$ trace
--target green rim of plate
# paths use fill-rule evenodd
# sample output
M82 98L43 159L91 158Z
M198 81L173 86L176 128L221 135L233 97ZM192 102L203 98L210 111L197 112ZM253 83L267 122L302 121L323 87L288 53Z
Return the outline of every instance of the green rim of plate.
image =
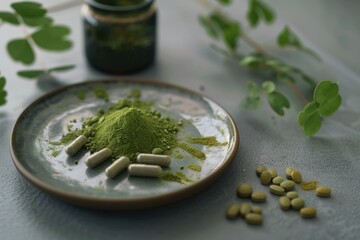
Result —
M16 121L10 136L10 151L12 159L18 171L30 182L41 190L59 199L69 203L84 207L107 210L128 210L150 208L159 206L186 198L200 191L211 184L222 175L235 157L239 147L240 139L237 127L230 114L223 108L213 100L203 95L183 87L167 83L151 80L147 80L128 78L119 79L119 78L114 79L110 78L79 83L65 86L52 91L42 96L30 104L20 115ZM102 83L118 83L116 82L127 83L131 83L147 85L158 85L163 87L174 88L209 100L214 103L225 112L230 122L234 134L233 139L234 142L231 146L226 157L221 165L212 173L195 183L178 190L172 192L160 194L156 196L130 199L104 198L94 196L90 196L67 191L54 186L40 179L29 171L22 163L22 162L17 156L15 149L15 137L17 133L17 129L20 122L28 112L30 112L35 106L48 98L74 87L91 84Z

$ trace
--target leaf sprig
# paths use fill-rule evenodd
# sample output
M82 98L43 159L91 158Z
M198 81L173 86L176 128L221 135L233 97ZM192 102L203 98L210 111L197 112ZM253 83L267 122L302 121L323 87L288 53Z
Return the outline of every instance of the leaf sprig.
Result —
M3 78L0 74L0 106L6 104L6 102L7 92L5 90L6 80L4 76Z
M216 50L225 56L239 62L239 65L251 71L261 73L264 79L260 87L256 82L249 82L247 85L248 94L241 104L245 109L259 109L263 104L262 97L266 97L268 103L275 113L281 116L285 115L285 110L290 108L290 103L286 96L277 90L277 84L287 84L296 95L304 102L305 106L304 110L299 113L298 120L299 125L304 128L304 132L306 136L311 136L315 134L320 130L322 120L337 111L341 103L338 84L328 81L322 81L318 83L311 77L301 69L273 56L243 31L242 23L234 19L219 6L214 5L208 1L203 1L211 10L208 15L200 16L199 21L209 35L216 43L211 45ZM260 23L270 24L274 22L276 18L276 14L274 10L262 0L248 0L249 2L246 17L248 23L253 29L260 25ZM289 26L285 26L281 32L277 35L277 45L281 48L285 49L290 48L306 53L321 61L320 57L316 52L305 46L301 40ZM313 95L314 99L311 103L299 90L297 86L299 80L305 82L314 91ZM244 43L254 50L249 53L244 51L241 47ZM231 1L218 0L217 2L223 6L229 6ZM221 47L222 44L225 48Z
M11 4L13 12L7 11L0 11L0 19L1 21L21 28L24 33L23 37L10 40L7 45L7 50L10 56L14 61L19 62L25 65L33 65L36 59L36 55L35 46L46 51L56 51L56 52L68 50L72 47L72 43L68 38L70 30L67 26L61 25L55 25L53 19L46 15L47 11L40 3L34 2L24 1ZM44 74L50 74L54 72L70 70L70 69L74 68L74 65L67 65L65 66L58 66L47 69L44 65L42 69L28 70L22 70L18 72L18 75L22 77L32 79L37 78ZM30 27L31 33L27 32Z

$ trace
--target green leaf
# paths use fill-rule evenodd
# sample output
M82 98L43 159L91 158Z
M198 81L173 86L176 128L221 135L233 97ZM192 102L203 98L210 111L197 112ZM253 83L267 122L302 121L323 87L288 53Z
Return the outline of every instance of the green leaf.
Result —
M253 9L248 11L246 17L247 15L247 19L250 24L250 26L254 28L255 27L258 25L259 21L259 19L260 19L258 14L255 9Z
M66 37L70 34L70 30L68 27L64 26L51 26L40 29L39 31L38 31L32 34L32 37L34 41L39 47L44 49L46 50L61 51L69 49L72 45L71 41L66 39Z
M238 38L240 37L241 33L241 27L239 23L228 18L224 16L217 12L212 12L214 13L211 13L209 18L217 32L220 32L222 36L224 43L230 50L234 51L237 47Z
M250 0L249 2L249 6L246 17L251 27L256 27L258 25L260 18L260 17L257 11L257 4L258 0Z
M284 28L279 34L277 38L278 45L282 47L284 47L288 45L289 44L290 34L289 28L290 27L286 26Z
M249 8L247 12L247 19L251 27L255 27L259 24L260 20L262 20L266 23L272 23L275 19L275 13L272 8L271 8L264 2L260 0L250 0L249 3Z
M327 100L320 105L319 108L319 113L323 116L329 116L336 112L340 106L342 102L342 99L340 95L338 95L338 96L330 100Z
M270 81L266 81L262 83L262 88L265 92L269 94L275 91L276 87L274 83L275 82Z
M310 102L305 106L303 111L299 113L298 120L299 125L303 127L308 120L309 118L312 114L317 112L318 110L316 105L315 102Z
M269 7L266 3L261 1L257 1L257 6L259 10L258 11L262 13L263 19L264 19L266 23L272 23L275 19L275 13L272 8Z
M6 79L4 77L0 77L0 89L3 89L6 84Z
M41 17L45 15L47 11L43 8L42 9L42 4L41 4L34 2L25 1L23 2L18 2L11 4L11 6L16 12L17 13L23 17Z
M28 39L14 39L16 40L12 40L7 44L7 48L8 52L13 59L13 60L18 61L24 64L31 64L35 61L35 57L34 52L30 44L27 40Z
M218 39L219 37L219 35L217 31L215 26L214 26L212 22L208 17L204 16L200 16L199 19L199 21L203 27L204 27L207 32L207 33L211 38Z
M227 28L226 27L223 31L224 37L224 41L227 46L232 50L236 50L237 46L238 39L240 35L240 28L238 23L230 23Z
M53 19L49 17L44 16L42 17L23 17L24 22L27 26L34 27L49 25L51 25L53 21Z
M288 46L293 47L308 54L312 56L318 60L321 61L321 59L319 55L314 51L308 48L304 47L299 37L287 26L284 27L284 28L279 34L277 38L278 45L281 47L286 47Z
M274 91L268 95L268 100L269 104L271 107L278 115L283 116L284 114L284 108L289 108L290 106L290 104L287 98L282 94L276 91Z
M246 96L248 97L244 98L241 104L242 107L246 109L252 110L260 108L262 105L263 104L260 98L261 97L252 97Z
M316 87L314 91L314 95L313 97L316 103L320 104L320 105L326 101L332 100L333 99L337 97L339 92L339 87L337 83L334 83L330 81L321 81Z
M17 72L18 76L19 76L29 79L34 79L39 77L44 74L45 74L45 71L41 70L23 70L25 71L21 71Z
M255 98L260 96L261 91L256 84L252 82L248 82L247 85L248 96L251 98Z
M217 0L220 4L225 5L230 5L232 1L233 0Z
M300 125L300 126L304 127L304 132L306 136L312 136L318 132L321 128L322 122L321 123L322 120L319 113L316 111L312 113L299 112L298 121Z
M76 66L74 65L63 65L65 66L60 66L52 68L49 69L48 72L58 72L67 71L72 69Z
M262 58L258 57L259 56L250 55L249 56L243 57L240 62L241 65L245 66L254 64L258 64L258 63L262 62Z
M1 11L0 14L0 19L5 22L15 25L19 25L20 24L17 18L13 13L4 11Z
M0 77L0 106L5 104L6 103L6 99L7 93L4 89L4 88L6 84L6 79L4 77Z

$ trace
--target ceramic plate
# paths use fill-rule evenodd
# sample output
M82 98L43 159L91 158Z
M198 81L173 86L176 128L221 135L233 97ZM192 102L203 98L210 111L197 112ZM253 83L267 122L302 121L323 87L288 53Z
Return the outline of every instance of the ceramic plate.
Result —
M234 122L228 113L217 104L208 98L189 90L176 86L160 82L127 79L123 80L111 80L91 81L64 87L49 93L37 100L24 110L16 122L11 137L10 149L13 160L18 170L32 183L44 191L56 197L71 203L83 206L102 209L137 209L158 206L184 198L206 187L218 178L229 165L238 150L239 140L238 132ZM195 144L191 144L205 153L207 159L201 162L181 149L175 149L178 158L173 156L170 167L167 171L184 173L192 181L185 184L158 179L131 177L125 172L114 179L108 179L104 173L105 168L110 165L110 160L92 169L87 168L84 162L89 153L83 150L73 157L66 156L63 146L52 145L48 142L59 140L63 134L68 132L69 123L74 119L78 120L74 125L81 125L80 119L91 116L101 108L105 108L120 99L127 97L134 89L141 90L141 100L151 101L155 103L154 107L163 114L175 119L184 119L184 124L180 139L189 136L215 136L219 142L228 142L223 146L209 147ZM104 88L109 95L110 103L97 98L94 93L94 88ZM187 168L189 164L201 165L202 170L198 172ZM86 99L80 100L78 96L78 92L86 92Z

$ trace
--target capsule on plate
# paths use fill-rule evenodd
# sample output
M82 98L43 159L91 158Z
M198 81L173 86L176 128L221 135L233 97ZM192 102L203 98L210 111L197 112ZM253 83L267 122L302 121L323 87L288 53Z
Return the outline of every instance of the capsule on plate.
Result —
M170 156L165 155L147 154L139 154L137 157L137 162L143 164L153 165L157 165L163 167L167 167L170 165L171 161Z
M105 173L108 178L113 178L126 169L130 163L130 160L126 157L124 156L118 159L107 168L106 167Z
M65 148L65 152L70 156L72 156L76 154L85 144L87 142L87 138L83 135L81 135L78 137L73 141Z
M107 159L112 155L112 153L111 149L107 148L105 148L91 155L85 160L85 164L89 167L91 168L96 166L103 162Z
M162 172L162 168L159 166L155 165L137 164L131 164L128 169L129 173L131 176L146 177L158 177L160 176Z

